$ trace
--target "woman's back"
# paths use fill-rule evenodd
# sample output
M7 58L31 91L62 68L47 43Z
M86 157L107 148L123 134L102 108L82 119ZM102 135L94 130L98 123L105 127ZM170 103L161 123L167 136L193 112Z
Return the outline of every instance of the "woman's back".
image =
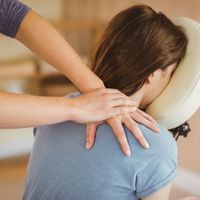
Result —
M157 191L165 185L172 181L177 171L176 167L177 151L176 143L170 133L164 127L160 126L161 130L158 134L154 133L144 126L139 125L143 133L150 145L150 149L146 150L141 147L133 137L129 130L125 129L127 137L133 153L132 157L125 157L121 151L119 146L112 132L112 129L106 124L100 125L97 131L95 146L89 151L85 149L85 140L86 126L84 125L71 122L65 122L59 124L37 128L34 146L29 166L28 176L25 187L24 199L65 200L89 200L93 199L98 200L124 200L137 199Z

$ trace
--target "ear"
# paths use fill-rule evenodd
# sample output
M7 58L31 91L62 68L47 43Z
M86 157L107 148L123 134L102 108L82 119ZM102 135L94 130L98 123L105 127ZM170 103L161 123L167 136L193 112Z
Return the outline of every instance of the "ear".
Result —
M151 73L147 78L145 82L148 84L150 84L157 80L160 76L161 74L161 69L157 69L157 70Z

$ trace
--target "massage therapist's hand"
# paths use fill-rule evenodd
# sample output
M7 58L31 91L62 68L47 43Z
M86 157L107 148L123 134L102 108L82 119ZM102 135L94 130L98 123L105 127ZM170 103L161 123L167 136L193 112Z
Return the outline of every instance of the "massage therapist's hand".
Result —
M114 89L110 89L100 88L102 89L97 89L93 91L72 99L68 99L72 101L71 102L73 110L71 120L72 120L79 123L86 123L97 122L108 119L109 118L117 115L134 112L136 104L135 101L131 100L118 90Z
M141 110L140 109L136 108L134 112L128 114L120 115L111 118L107 120L107 122L111 127L120 145L122 150L125 154L125 155L129 156L131 155L131 151L122 124L123 124L132 132L134 136L138 141L144 148L149 148L149 145L146 140L138 126L136 122L143 124L147 127L151 129L156 132L159 132L159 130L156 126L156 121L150 116ZM101 123L93 123L87 125L87 137L86 148L89 149L93 146L95 138L96 130L98 126Z

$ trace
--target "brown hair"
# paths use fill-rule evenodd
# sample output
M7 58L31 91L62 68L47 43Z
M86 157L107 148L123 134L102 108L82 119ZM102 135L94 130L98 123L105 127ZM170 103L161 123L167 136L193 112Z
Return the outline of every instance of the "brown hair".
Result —
M119 90L127 95L131 95L141 88L148 76L153 72L159 68L165 69L168 66L181 60L185 54L187 43L187 39L182 29L174 24L161 12L157 13L150 7L146 5L136 5L138 6L133 6L119 13L111 20L104 33L100 41L96 51L90 63L94 72L102 79L106 87L119 89Z

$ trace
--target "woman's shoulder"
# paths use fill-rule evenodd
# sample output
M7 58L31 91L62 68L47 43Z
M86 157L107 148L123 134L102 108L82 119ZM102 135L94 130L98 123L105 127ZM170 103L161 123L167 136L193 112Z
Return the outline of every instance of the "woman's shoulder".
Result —
M139 124L139 127L150 145L150 149L143 149L142 147L138 147L134 140L129 131L127 133L128 137L133 153L133 155L137 161L138 165L136 179L136 194L138 198L141 198L149 195L159 190L166 185L173 181L177 174L177 145L175 140L172 135L164 126L158 125L161 131L158 133L156 133L144 126Z
M150 146L150 148L148 149L144 149L138 144L136 140L131 133L127 128L125 128L126 132L129 142L133 149L135 149L134 146L137 146L137 149L138 153L152 154L160 156L169 156L174 158L175 160L177 156L177 144L171 132L170 132L163 126L159 124L157 125L160 130L159 134L153 131L147 127L141 124L137 124L140 129L142 133L148 142Z

